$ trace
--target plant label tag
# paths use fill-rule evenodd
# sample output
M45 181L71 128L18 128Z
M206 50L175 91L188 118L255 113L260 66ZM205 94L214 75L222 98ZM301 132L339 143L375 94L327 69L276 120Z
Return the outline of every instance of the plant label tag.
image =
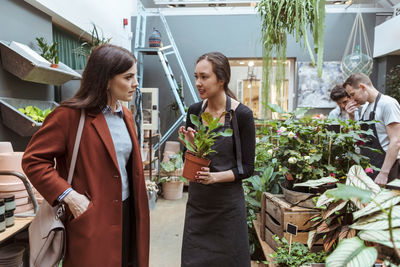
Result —
M290 234L295 236L297 235L298 227L299 226L289 223L288 222L286 229L286 231Z

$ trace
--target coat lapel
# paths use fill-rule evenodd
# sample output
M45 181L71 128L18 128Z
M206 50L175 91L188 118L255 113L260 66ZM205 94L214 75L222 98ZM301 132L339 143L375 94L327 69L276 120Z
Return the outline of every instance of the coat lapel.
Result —
M111 134L106 121L103 113L99 112L101 113L95 114L89 113L88 115L95 118L91 122L105 146L107 151L112 159L113 162L116 168L119 170L119 168L115 150Z

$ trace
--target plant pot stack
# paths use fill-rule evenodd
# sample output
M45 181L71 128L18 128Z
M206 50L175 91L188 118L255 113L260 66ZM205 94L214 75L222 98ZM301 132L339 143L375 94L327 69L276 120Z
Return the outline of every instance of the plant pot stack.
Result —
M15 197L16 208L14 212L16 214L26 212L33 210L33 204L30 202L28 193L22 181L18 178L14 176L10 175L0 175L0 195L14 195ZM7 142L2 142L0 153L0 170L16 171L24 174L21 165L22 157L24 152L13 152L11 145L3 144ZM34 189L35 194L36 198L40 204L43 199L43 197Z

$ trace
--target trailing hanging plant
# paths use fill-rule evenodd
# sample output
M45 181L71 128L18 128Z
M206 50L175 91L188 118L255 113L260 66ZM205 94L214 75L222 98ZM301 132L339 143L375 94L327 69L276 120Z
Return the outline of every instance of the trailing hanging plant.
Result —
M280 90L285 79L286 56L287 40L287 34L293 34L296 38L296 42L303 40L304 46L307 50L310 56L312 64L315 65L314 52L317 54L317 65L319 77L322 75L323 52L324 42L325 0L261 0L257 7L257 9L261 16L262 24L263 57L264 61L263 67L264 75L264 92L265 102L268 103L268 93L271 85L270 80L270 73L274 62L276 67L275 80L277 90ZM314 41L314 51L313 52L308 39L307 28L312 32ZM276 61L271 60L275 53Z

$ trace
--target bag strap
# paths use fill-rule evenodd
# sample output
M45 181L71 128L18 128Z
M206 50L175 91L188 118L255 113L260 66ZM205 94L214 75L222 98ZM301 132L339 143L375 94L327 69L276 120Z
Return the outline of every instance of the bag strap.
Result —
M76 137L74 147L72 156L71 163L68 176L68 183L70 184L72 183L73 175L75 168L77 157L78 152L81 138L83 130L85 119L85 113L84 109L82 109Z

